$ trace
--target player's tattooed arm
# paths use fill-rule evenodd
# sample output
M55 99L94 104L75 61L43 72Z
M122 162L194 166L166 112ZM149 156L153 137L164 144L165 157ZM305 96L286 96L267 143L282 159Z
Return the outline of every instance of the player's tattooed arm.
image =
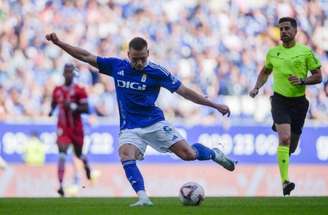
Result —
M79 60L87 63L97 68L98 68L97 63L97 57L86 50L83 49L75 46L73 46L60 40L56 34L57 33L49 33L51 34L47 34L46 37L47 40L52 42L73 57Z
M223 115L231 116L230 115L230 111L229 107L223 104L218 104L211 101L205 96L201 95L193 90L181 84L181 86L177 89L176 93L180 95L186 99L191 101L197 104L208 106L217 109Z
M257 79L256 83L254 87L250 92L249 95L254 98L258 93L260 88L267 82L268 78L272 72L272 69L269 69L265 67L263 67L258 76Z

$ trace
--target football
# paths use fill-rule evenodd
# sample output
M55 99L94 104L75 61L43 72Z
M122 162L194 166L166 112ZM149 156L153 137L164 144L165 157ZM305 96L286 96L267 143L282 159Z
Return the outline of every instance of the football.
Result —
M200 205L200 203L204 200L205 196L204 190L202 186L195 182L190 182L186 183L180 188L179 195L180 200L183 205L195 206Z

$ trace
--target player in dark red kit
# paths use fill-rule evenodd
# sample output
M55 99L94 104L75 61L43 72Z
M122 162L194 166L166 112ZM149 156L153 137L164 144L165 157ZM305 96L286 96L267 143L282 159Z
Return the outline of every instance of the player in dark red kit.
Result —
M81 113L88 113L89 109L87 101L87 94L84 88L74 83L73 84L75 66L71 64L65 64L63 76L66 82L62 85L56 87L53 91L52 96L51 109L48 116L52 116L56 107L59 108L57 126L57 143L59 151L58 172L59 187L58 192L61 196L64 196L63 182L65 167L65 162L69 146L73 145L74 152L77 158L79 158L83 163L87 178L91 180L91 171L86 156L82 155L82 150L84 138L83 124L81 118Z

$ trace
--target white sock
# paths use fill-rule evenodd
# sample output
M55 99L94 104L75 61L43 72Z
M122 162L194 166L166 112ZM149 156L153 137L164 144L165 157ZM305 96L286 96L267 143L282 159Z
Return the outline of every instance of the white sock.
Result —
M137 192L137 194L139 199L149 199L145 191L143 190L141 190Z
M7 165L5 161L5 160L2 159L4 158L0 157L0 169L5 169Z

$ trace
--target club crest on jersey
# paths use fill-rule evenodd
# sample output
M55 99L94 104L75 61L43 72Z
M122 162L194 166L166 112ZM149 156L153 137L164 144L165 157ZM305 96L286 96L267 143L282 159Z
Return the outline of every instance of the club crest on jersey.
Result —
M118 73L118 75L123 76L124 76L124 70L120 70Z
M135 90L142 91L146 90L146 86L147 85L136 82L133 82L121 80L117 80L117 86L121 88L126 88Z
M178 81L178 80L175 76L171 75L170 74L170 79L171 77L172 84L176 84Z
M141 82L146 82L147 76L147 74L143 74L141 80Z

